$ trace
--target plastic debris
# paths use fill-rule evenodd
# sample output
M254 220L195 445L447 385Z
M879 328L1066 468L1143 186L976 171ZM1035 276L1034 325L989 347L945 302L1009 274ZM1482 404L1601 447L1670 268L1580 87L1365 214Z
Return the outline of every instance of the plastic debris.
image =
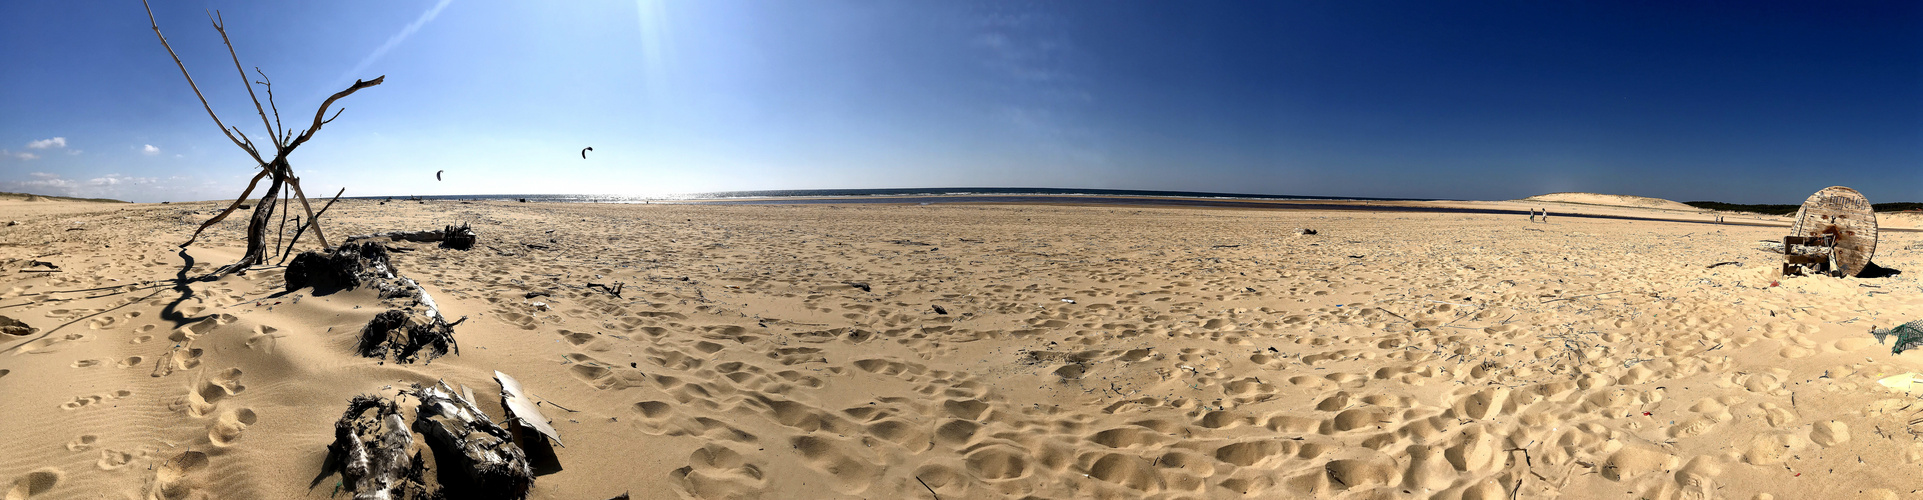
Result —
M1910 393L1923 391L1923 374L1911 372L1888 377L1878 380L1878 383L1893 390L1891 391Z

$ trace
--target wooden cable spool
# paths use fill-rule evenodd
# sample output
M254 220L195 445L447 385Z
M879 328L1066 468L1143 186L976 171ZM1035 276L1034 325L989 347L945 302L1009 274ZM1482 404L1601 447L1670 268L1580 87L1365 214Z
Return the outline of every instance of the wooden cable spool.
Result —
M1814 193L1802 205L1797 214L1790 236L1795 237L1821 238L1826 235L1833 237L1835 244L1831 255L1834 266L1833 272L1841 276L1856 276L1868 266L1875 252L1878 226L1873 207L1861 193L1851 188L1840 186L1832 186Z

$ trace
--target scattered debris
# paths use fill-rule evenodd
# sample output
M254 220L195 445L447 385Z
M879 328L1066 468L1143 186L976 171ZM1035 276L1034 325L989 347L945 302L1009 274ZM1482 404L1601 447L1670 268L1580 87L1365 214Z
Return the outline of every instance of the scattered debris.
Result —
M1295 231L1297 235L1316 235L1318 234L1317 230L1313 229L1301 228L1296 228Z
M526 293L524 298L528 298L531 299L537 297L547 296L551 296L553 294L548 291L532 291Z
M899 245L912 246L932 246L928 243L914 241L906 239L889 240L889 242Z
M0 334L16 336L24 336L31 335L40 331L18 320L4 316L0 316Z
M1076 302L1075 300L1066 298L1060 299L1062 302L1070 304L1075 304Z
M588 283L588 288L600 288L607 293L620 299L625 283L623 282L615 282L611 288L609 285L597 283Z
M934 311L938 314L943 315L947 315L948 311L940 305L933 305L932 307Z
M1725 262L1721 262L1710 265L1706 267L1712 269L1714 268L1727 265L1739 265L1742 263L1739 261L1729 261Z
M857 288L865 292L872 292L872 287L868 283L862 282L845 281L844 284Z

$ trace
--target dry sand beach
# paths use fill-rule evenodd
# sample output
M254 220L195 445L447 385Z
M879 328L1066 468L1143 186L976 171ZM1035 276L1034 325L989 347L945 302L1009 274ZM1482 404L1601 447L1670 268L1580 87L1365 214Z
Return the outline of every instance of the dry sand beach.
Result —
M328 237L473 223L480 243L466 251L395 242L394 267L425 286L455 326L459 351L428 363L398 364L357 356L354 342L381 302L372 290L285 293L281 268L176 285L240 257L244 217L224 221L183 254L175 247L218 208L214 203L141 205L3 200L0 254L0 313L38 331L0 338L0 419L8 423L0 467L5 498L346 498L338 474L317 477L348 399L443 381L472 388L493 420L503 419L494 370L519 378L559 433L561 471L537 477L529 498L1079 498L1923 498L1923 403L1876 380L1923 369L1923 352L1893 354L1867 331L1920 318L1918 232L1884 232L1875 262L1903 274L1878 278L1780 277L1780 258L1759 248L1787 228L1678 222L1397 212L1004 205L626 205L341 201L323 219ZM1586 199L1451 203L1455 206L1539 207L1710 220L1681 208L1607 207ZM619 297L591 284L624 283Z

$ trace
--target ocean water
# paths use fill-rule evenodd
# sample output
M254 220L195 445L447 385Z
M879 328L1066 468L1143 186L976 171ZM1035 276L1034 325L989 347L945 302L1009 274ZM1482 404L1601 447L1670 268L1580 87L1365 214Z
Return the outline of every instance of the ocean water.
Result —
M1032 201L1045 196L1082 196L1091 198L1132 197L1180 198L1202 200L1361 200L1414 201L1419 199L1223 193L1171 191L1097 189L945 187L929 188L776 190L693 193L658 196L597 195L589 194L511 194L449 195L406 197L349 197L355 199L408 199L473 201L478 200L514 200L525 199L531 202L604 203L692 202L742 203L752 199L765 199L767 203L791 203L813 198L870 198L866 202L898 203L903 201L880 201L884 199L913 198L931 198L927 202L982 201Z
M1267 202L1280 200L1309 201L1365 200L1370 201L1455 201L1433 199L1348 197L1135 190L1039 188L894 188L890 189L846 189L735 191L653 196L566 194L513 194L370 197L357 197L353 199L400 200L406 199L474 201L485 200L576 203L672 203L746 205L869 203L874 204L1020 203L1059 203L1069 196L1075 204L1110 205L1395 212L1422 212L1522 216L1529 213L1523 210L1425 206L1377 206L1307 203L1276 204ZM1646 220L1709 224L1714 222L1663 218L1569 212L1554 214L1559 217L1630 220ZM1763 224L1729 223L1735 225L1767 225Z

